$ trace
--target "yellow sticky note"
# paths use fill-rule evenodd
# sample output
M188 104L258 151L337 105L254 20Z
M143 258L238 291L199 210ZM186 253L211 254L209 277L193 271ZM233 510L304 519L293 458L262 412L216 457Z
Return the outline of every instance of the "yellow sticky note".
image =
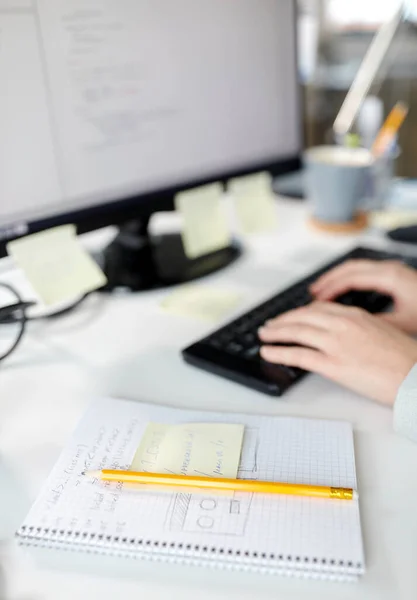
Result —
M263 172L254 175L233 179L229 183L228 188L232 195L234 200L237 216L241 231L246 234L258 233L262 232L271 231L277 227L277 217L275 199L272 187L272 177L268 172Z
M179 474L183 475L228 478L236 478L239 466L244 434L244 426L237 424L207 423L192 423L173 425L153 423L149 423L131 465L131 470L143 472Z
M104 286L108 280L96 263L82 247L77 239L75 226L67 225L31 235L11 242L7 246L8 253L13 257L17 264L23 271L35 291L46 305L53 305L73 298Z
M370 216L371 225L374 227L387 230L399 227L417 224L417 210L391 209L393 210L379 211L373 211Z
M182 234L184 249L187 257L193 259L226 247L231 243L231 235L226 216L222 204L223 189L220 182L178 193L175 199L176 210L183 215L183 229Z
M164 310L171 312L180 316L202 319L215 322L221 319L231 311L236 308L241 300L241 295L233 290L220 289L203 286L186 286L176 291L168 296L162 301L161 305Z

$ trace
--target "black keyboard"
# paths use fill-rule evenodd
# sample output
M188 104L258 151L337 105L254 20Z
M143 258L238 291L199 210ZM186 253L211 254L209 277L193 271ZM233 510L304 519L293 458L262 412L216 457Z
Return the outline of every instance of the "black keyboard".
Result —
M281 365L275 365L262 360L259 353L260 345L257 333L258 329L268 320L297 307L305 306L312 301L308 287L320 276L332 268L350 259L393 260L399 260L417 269L417 257L410 257L368 248L358 247L328 264L311 275L285 290L183 351L183 356L186 362L210 372L270 395L279 396L306 375L306 371ZM371 313L377 313L386 310L391 305L391 298L376 292L352 291L335 300L342 304L360 307Z

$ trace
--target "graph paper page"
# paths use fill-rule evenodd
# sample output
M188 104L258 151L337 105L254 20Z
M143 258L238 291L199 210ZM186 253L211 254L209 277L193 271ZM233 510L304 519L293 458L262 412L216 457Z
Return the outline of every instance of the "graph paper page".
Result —
M140 552L172 552L220 560L287 562L297 568L333 569L338 565L363 570L363 555L358 502L236 492L226 496L210 493L187 493L143 491L137 486L133 489L123 485L86 479L82 471L108 468L128 470L148 422L171 423L206 422L239 423L245 426L244 440L238 475L241 478L356 488L356 479L352 427L346 422L280 417L266 417L186 411L114 399L99 399L92 404L80 423L72 439L62 454L18 535L53 539L62 535L76 543L129 545Z

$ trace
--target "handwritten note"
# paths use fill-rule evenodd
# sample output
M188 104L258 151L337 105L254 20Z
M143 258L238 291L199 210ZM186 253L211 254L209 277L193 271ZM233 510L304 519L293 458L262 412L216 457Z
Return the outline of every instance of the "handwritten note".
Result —
M77 239L75 225L66 225L32 235L10 242L7 246L8 253L13 257L17 264L23 271L35 291L46 305L51 305L68 300L106 285L107 279L95 262L82 247Z
M131 465L132 470L147 472L179 474L183 475L228 478L235 478L237 474L239 465L244 433L244 425L213 423L192 423L176 425L149 423Z
M274 194L272 188L272 176L266 172L234 179L229 182L228 188L232 195L234 200L237 216L241 231L246 234L258 233L275 229L277 225L277 215Z
M216 183L196 188L177 194L175 201L176 210L183 214L183 227L182 236L185 253L189 258L193 259L226 247L230 244L231 236L226 216L221 201L223 190L221 183Z
M161 306L166 311L182 316L201 319L215 322L237 307L241 299L241 294L233 290L224 289L205 286L196 285L194 286L186 286L169 295L162 301Z

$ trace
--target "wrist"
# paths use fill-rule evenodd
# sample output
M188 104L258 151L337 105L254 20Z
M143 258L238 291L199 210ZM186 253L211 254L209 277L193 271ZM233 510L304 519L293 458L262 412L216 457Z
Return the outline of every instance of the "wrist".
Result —
M394 406L399 395L402 387L409 374L417 364L417 344L416 347L416 352L407 354L397 358L400 358L393 367L393 374L389 393L385 397L385 404L389 406ZM417 378L416 380L416 386L417 384Z
M399 387L394 406L394 430L398 433L405 436L414 441L417 441L417 360Z

